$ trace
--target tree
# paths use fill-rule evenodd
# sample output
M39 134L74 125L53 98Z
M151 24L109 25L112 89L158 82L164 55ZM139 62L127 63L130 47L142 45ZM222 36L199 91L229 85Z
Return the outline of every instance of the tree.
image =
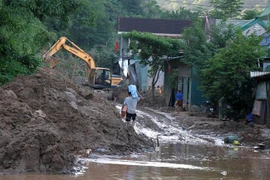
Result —
M64 17L80 5L79 1L68 2L63 0L51 1L39 1L41 0L27 1L22 0L12 1L2 0L0 6L0 15L1 13L0 23L0 84L3 84L11 80L19 74L27 75L35 71L35 70L39 65L41 61L39 53L46 42L53 37L55 37L55 33L50 33L42 22L47 16Z
M213 26L211 26L210 31L210 41L213 45L215 47L214 50L216 52L218 52L219 49L222 48L226 47L226 44L228 40L233 40L235 37L235 26L232 24L227 24L226 21L222 21L218 24Z
M105 9L105 13L109 19L111 21L115 23L116 25L118 17L121 16L126 16L126 12L124 10L123 4L118 1L120 0L106 0L106 3L104 3Z
M73 42L78 42L78 45L84 49L88 51L96 45L104 45L112 36L113 38L113 33L117 34L114 28L114 22L110 21L110 19L106 14L106 9L104 5L106 3L102 0L98 1L92 1L94 0L91 1L87 1L84 5L83 7L78 8L78 9L72 16L73 23L68 32L69 36L72 37ZM89 22L90 17L91 18L93 19Z
M183 33L184 47L184 57L183 61L188 64L192 65L196 71L194 72L195 76L200 74L200 69L204 67L205 62L208 58L212 57L213 51L213 46L212 44L208 42L208 38L205 33L203 27L202 22L200 21L196 21L193 26L185 29ZM201 76L197 76L198 78Z
M133 56L138 54L141 60L140 63L144 66L149 65L150 69L148 73L149 73L149 76L153 78L151 85L152 87L152 98L154 98L154 88L159 78L159 72L164 70L164 62L167 58L178 55L182 45L181 41L174 39L170 38L160 37L150 33L141 33L136 31L132 31L132 32L124 34L123 33L123 37L130 38L131 42L129 48L132 52Z
M113 42L114 39L110 39L105 45L97 45L93 48L92 48L90 52L91 54L94 58L96 62L96 66L101 67L106 67L112 69L113 65L113 64L117 58L117 56L113 50L113 45L109 42Z
M127 16L131 16L130 17L135 15L139 15L143 14L143 7L141 6L143 1L144 0L118 0L120 4L121 3L122 4L124 8L126 13L127 13Z
M241 12L242 7L243 9L243 4L242 0L211 0L210 3L213 8L213 9L211 12L211 16L213 16L216 18L223 19L232 18L236 18Z
M205 92L207 96L211 98L212 100L217 101L223 98L224 103L230 106L234 110L233 117L244 117L250 110L252 106L252 89L254 88L254 84L251 79L249 75L250 71L258 69L257 63L258 59L262 58L265 54L265 49L258 45L262 38L252 35L247 37L243 35L241 29L236 31L236 36L232 41L228 41L225 48L221 48L217 54L216 54L206 62L207 66L203 68L201 72L202 80L202 88Z
M190 20L198 20L198 18L201 14L201 12L200 11L194 12L190 11L192 10L186 9L184 7L180 7L178 10L170 11L164 11L161 15L160 14L161 18L173 19Z
M256 10L245 10L242 18L244 20L248 20L256 18L260 13Z
M143 11L145 19L146 18L159 18L160 14L162 13L162 9L161 8L155 0L146 0L148 1L144 2L144 6Z

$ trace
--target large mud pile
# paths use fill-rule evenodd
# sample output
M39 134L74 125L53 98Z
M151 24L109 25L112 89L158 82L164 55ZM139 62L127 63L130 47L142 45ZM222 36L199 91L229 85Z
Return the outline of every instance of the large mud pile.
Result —
M139 152L146 148L152 147L151 141L135 133L133 129L127 126L121 121L120 114L113 103L87 89L80 88L70 83L62 81L51 72L42 70L31 76L19 77L12 82L1 87L0 88L0 171L5 172L70 172L75 162L77 154L87 149L94 151L101 148L103 153L114 154L127 154L131 152Z

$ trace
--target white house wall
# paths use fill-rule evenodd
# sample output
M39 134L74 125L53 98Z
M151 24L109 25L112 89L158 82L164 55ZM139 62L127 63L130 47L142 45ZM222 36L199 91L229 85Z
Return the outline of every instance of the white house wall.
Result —
M124 59L129 56L130 56L129 52L128 51L129 43L130 45L129 39L121 37L120 44L120 57Z
M155 86L155 87L160 86L158 87L163 87L164 85L164 73L162 70L159 74L159 78ZM147 86L149 87L150 86L151 88L152 84L152 79L154 78L150 78L149 74L147 77ZM147 69L149 69L149 66L147 66Z
M128 60L132 53L128 52L128 48L130 43L130 40L126 38L121 37L120 44L120 55L119 64L123 64L119 66L122 68L122 71L125 76L128 71ZM140 78L141 82L141 86L142 90L147 90L148 87L152 85L152 79L148 73L149 66L147 64L146 69L147 67L147 71L146 75L142 74L141 74ZM156 87L158 86L163 87L164 85L164 72L160 72L158 82L157 80ZM130 65L133 64L139 60L132 60L131 58L130 63ZM140 72L145 72L142 70L140 70ZM137 66L136 66L137 68L139 67Z

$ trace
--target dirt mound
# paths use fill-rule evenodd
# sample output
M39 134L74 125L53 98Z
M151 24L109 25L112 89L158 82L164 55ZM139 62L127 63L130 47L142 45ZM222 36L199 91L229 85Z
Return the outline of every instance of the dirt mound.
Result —
M0 171L5 172L70 172L76 160L75 156L84 150L91 149L94 151L101 148L103 153L112 154L125 154L136 151L138 152L146 148L152 147L151 141L143 137L136 134L132 128L128 127L121 121L119 112L113 103L87 89L80 88L71 83L59 80L59 76L55 76L53 71L48 71L40 70L35 75L17 78L12 82L0 87L0 137Z

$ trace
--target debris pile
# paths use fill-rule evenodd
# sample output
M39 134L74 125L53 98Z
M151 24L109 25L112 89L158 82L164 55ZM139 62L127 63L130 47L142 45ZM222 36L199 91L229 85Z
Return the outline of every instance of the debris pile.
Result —
M107 154L127 154L133 152L139 152L146 148L153 148L152 141L141 135L136 134L134 130L126 126L121 120L119 110L116 109L114 104L102 97L97 95L92 91L61 80L55 74L52 70L39 70L35 75L18 77L12 82L0 87L0 171L5 172L57 172L70 173L73 166L76 161L76 156L85 150L91 149L93 153L100 148L105 149Z

